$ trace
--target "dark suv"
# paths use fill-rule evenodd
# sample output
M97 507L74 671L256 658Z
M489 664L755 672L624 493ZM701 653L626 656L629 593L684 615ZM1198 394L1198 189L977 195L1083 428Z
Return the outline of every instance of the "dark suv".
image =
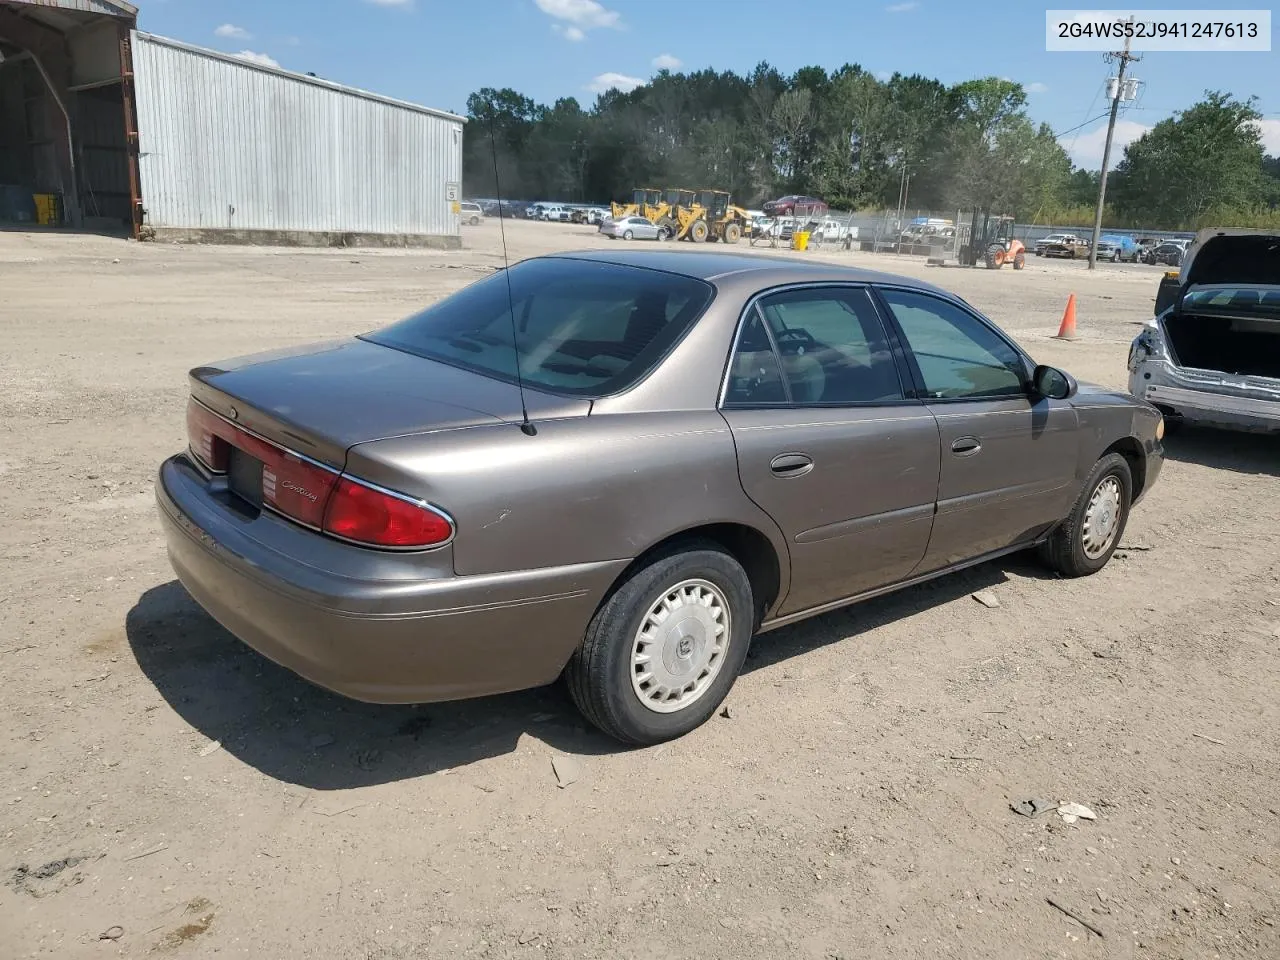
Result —
M828 205L820 199L808 196L796 195L788 195L775 200L767 202L763 205L763 212L769 217L790 216L804 216L819 217L824 216L828 211Z

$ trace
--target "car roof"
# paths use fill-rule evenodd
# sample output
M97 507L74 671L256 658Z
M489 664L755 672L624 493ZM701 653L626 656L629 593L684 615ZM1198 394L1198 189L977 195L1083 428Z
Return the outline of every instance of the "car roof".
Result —
M888 284L912 287L955 297L947 291L924 281L893 274L825 262L803 261L785 257L736 253L658 250L646 251L595 251L583 250L553 254L538 259L574 259L653 269L712 282L732 277L743 278L750 276L764 286L809 282L834 281Z

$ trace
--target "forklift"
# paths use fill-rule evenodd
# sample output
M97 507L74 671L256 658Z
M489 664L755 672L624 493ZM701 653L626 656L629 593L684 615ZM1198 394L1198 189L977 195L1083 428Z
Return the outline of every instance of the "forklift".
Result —
M962 266L976 266L980 261L989 269L998 269L1006 263L1011 263L1016 271L1025 267L1025 244L1013 237L1014 217L1006 215L983 215L975 209L969 232L969 242L958 246L958 260Z

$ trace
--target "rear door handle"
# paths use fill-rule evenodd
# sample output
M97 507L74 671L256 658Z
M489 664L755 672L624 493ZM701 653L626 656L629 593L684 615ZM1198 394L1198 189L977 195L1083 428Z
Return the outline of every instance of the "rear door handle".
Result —
M801 476L811 471L814 465L813 459L804 454L792 453L775 456L770 463L770 469L777 476L786 478Z
M953 453L960 456L965 456L977 453L981 448L981 442L975 437L970 436L956 439L951 446Z

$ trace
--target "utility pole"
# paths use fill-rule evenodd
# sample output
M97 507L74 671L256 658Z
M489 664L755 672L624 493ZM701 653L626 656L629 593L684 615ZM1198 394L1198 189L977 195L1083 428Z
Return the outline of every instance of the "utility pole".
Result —
M1100 184L1088 262L1088 269L1092 270L1095 266L1105 201L1108 167L1113 139L1114 129L1121 100L1125 97L1125 73L1129 62L1141 59L1130 53L1131 38L1126 37L1124 51L1107 55L1108 59L1117 61L1119 65L1114 94L1112 101L1100 175Z

